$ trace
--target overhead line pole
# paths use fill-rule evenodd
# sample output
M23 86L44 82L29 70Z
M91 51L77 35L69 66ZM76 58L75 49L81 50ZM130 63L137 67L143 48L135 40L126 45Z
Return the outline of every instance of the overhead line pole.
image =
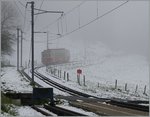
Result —
M31 25L32 23L31 28L32 29L31 31L32 37L31 35L32 42L31 40L32 46L32 84L34 88L34 1L32 1L31 4L31 13L32 21Z
M49 33L48 35L49 32L47 30L47 51L48 49L48 43Z
M22 56L23 52L22 50L23 48L22 47L23 43L22 45L23 39L23 31L21 29L21 68L22 66Z
M17 71L19 71L19 28L17 28Z
M32 64L31 62L32 68L32 82L31 83L33 86L34 88L34 1L30 1L32 2L27 2L26 6L26 8L28 4L31 4L31 39L32 53Z

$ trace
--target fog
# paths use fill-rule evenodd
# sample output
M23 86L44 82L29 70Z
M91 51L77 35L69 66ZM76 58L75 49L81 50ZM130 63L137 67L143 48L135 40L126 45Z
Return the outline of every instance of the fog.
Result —
M68 35L58 39L54 40L59 35L54 35L49 33L49 48L65 47L69 49L77 55L79 55L79 52L84 53L85 48L89 49L90 46L99 45L98 47L104 46L114 52L118 51L122 51L126 54L136 54L148 57L149 47L149 1L129 1L129 2L105 16L82 28ZM62 20L62 28L60 25L61 19L59 22L59 33L58 30L58 24L57 22L52 25L48 25L61 16L61 14L57 14L47 13L35 16L35 31L48 31L55 34L61 33L63 35L83 25L87 23L96 18L98 12L98 16L102 15L108 11L114 8L125 1L97 1L86 1L78 8L77 8L68 14ZM48 1L44 0L43 4L41 0L37 0L39 1L35 1L35 8L40 8L44 10L64 11L64 13L75 7L83 1ZM25 33L24 36L25 40L23 42L23 60L24 62L29 60L30 51L31 29L30 20L31 22L30 4L28 4L26 15L25 28L24 25L24 18L21 19L22 25L22 30L23 28ZM44 34L35 34L35 60L41 61L41 53L46 47L46 43L47 35L43 33ZM17 3L23 14L25 13L25 9L18 1ZM12 62L16 64L16 53L14 53ZM21 1L25 6L27 1ZM99 52L98 50L95 50L95 54ZM67 29L66 27L66 23L67 21ZM14 49L17 47L14 45ZM97 8L98 5L98 10ZM80 13L80 18L79 16Z

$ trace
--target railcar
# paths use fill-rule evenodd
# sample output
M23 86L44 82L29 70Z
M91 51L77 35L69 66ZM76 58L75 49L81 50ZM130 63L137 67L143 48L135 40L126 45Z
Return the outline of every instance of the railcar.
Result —
M59 48L57 49L48 49L43 51L42 53L42 57L41 60L42 58L42 63L45 65L47 65L60 64L69 62L70 58L70 54L69 50L68 50L64 48Z

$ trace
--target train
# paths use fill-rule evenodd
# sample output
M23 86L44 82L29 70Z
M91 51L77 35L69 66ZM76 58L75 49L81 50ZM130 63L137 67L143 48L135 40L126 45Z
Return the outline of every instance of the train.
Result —
M44 65L50 65L59 64L66 63L70 61L70 51L64 48L57 48L55 49L49 49L42 51L41 60Z

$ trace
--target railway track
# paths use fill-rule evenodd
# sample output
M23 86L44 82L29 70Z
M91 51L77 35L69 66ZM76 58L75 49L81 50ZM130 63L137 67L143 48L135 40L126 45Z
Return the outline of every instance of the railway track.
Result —
M31 106L32 108L38 112L39 112L44 115L47 116L51 116L53 115L45 111L39 107L35 106Z
M31 106L32 108L38 112L39 112L44 115L47 116L55 116L53 115L60 116L87 116L87 115L76 112L70 110L55 106L45 105L43 107L35 106Z
M70 102L70 105L80 108L84 108L82 109L94 112L99 115L106 116L148 116L149 114L149 112L146 112L138 110L127 108L122 107L108 104L102 103L98 103L82 102Z
M88 116L84 114L83 114L73 111L63 108L56 106L44 105L44 108L53 112L54 113L55 113L59 116Z
M20 71L19 72L25 76L29 81L31 81L31 77L24 71L24 69ZM36 81L35 84L36 85L39 87L41 87L43 86L38 83Z
M44 105L44 108L51 112L52 112L59 116L88 116L80 113L65 109L60 107L47 105ZM53 116L39 107L35 106L32 106L33 109L41 113L46 116ZM20 72L24 75L31 81L31 79L29 75L24 72L24 70L23 70ZM40 84L35 82L36 85L40 87L42 87ZM42 80L41 77L40 79ZM46 83L48 83L47 81ZM52 85L51 83L50 85ZM73 95L75 95L74 93Z
M101 115L112 115L110 114L114 115L115 115L114 113L116 112L117 114L117 111L112 112L113 113L109 113L109 109L110 110L112 110L111 108L116 107L118 107L117 109L119 108L124 110L124 109L129 109L130 112L132 109L133 113L128 113L128 112L126 114L122 113L122 114L119 112L119 115L143 115L148 115L149 109L149 107L148 106L138 105L138 103L144 102L142 101L126 101L126 104L125 102L121 100L121 101L116 100L116 99L100 98L86 94L81 92L75 91L74 90L59 84L60 83L55 82L52 80L41 74L37 71L37 68L35 71L35 76L42 80L44 82L60 90L68 93L72 95L81 97L85 97L87 98L92 97L99 100L99 102L106 102L110 107L112 107L105 110L105 109L103 110L102 108L102 112L100 112L96 110L93 110L99 113ZM100 105L97 105L95 104L97 103L91 104L93 105L85 104L84 106L84 110L85 109L89 110L87 108L92 107L93 107L90 111L94 108L98 108L96 107ZM81 108L83 108L83 104L82 106L77 105ZM108 112L109 114L106 114L105 111L107 110ZM150 103L146 101L145 101L144 103ZM85 106L85 105L88 106L86 107ZM105 106L103 105L101 105L101 106ZM101 110L100 106L99 108ZM126 110L127 111L129 111L127 110ZM140 113L137 113L138 112Z
M104 101L110 104L119 106L133 109L142 111L149 112L149 107L147 106L140 105L131 103L131 100L130 102L126 101L126 102L122 100L117 101L119 100L117 99L112 99L104 98L100 98L90 95L86 94L76 91L75 91L71 89L61 85L49 79L36 71L35 73L41 77L42 77L46 80L50 82L54 85L59 86L57 87L61 87L61 89L65 89L66 92L66 89L68 93L72 94L73 91L73 94L76 94L74 95L78 94L79 96L88 97L88 98L91 97L98 99L101 99L99 100Z
M101 98L91 95L77 91L67 87L56 82L55 82L52 80L41 74L36 70L35 69L35 73L34 71L36 77L37 77L47 83L58 89L62 91L64 91L72 95L80 96L90 98L92 98L90 97L98 99L102 101L107 101L111 99L105 98Z
M135 104L135 103L131 101L127 102L129 101L118 100L116 99L114 100L115 99L111 100L109 101L111 102L107 102L112 105L116 105L122 107L129 108L141 111L148 112L149 112L149 106L147 106L139 105L139 103ZM141 102L142 102L142 101L141 100Z

